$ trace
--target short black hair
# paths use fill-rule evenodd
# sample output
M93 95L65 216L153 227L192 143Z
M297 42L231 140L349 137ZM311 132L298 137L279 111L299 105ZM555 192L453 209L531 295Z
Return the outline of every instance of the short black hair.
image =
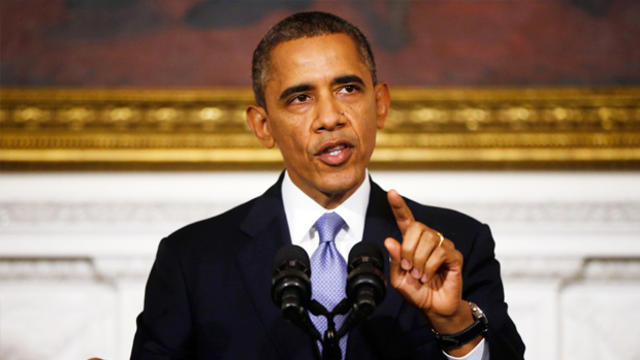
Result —
M272 27L264 36L254 51L252 62L252 81L255 100L258 105L266 108L264 88L267 81L268 70L270 63L270 51L281 43L299 38L341 33L348 35L356 44L363 62L369 69L373 83L377 83L375 60L368 41L363 33L355 26L340 17L327 13L326 12L303 12L294 14L284 19Z

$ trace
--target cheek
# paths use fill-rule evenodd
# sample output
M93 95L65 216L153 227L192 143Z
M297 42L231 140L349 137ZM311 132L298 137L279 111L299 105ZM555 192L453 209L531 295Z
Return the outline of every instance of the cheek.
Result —
M369 106L357 104L359 105L349 105L346 112L353 121L353 127L358 136L363 143L375 142L375 134L377 130L376 119L376 111Z
M273 131L276 143L281 149L286 150L287 155L294 158L303 157L306 152L306 142L308 138L304 131L301 127L289 126L279 126L273 127Z

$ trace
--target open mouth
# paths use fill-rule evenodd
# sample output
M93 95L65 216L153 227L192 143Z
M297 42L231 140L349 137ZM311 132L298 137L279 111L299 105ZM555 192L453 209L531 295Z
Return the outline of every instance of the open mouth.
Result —
M338 142L331 142L324 145L321 149L316 155L321 161L328 165L333 166L338 166L344 164L348 160L352 153L353 146L347 142L342 141Z

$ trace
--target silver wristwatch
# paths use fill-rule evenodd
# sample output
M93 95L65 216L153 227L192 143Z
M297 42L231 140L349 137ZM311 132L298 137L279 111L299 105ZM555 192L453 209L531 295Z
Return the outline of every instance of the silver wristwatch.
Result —
M460 346L474 339L479 335L484 336L488 330L488 321L483 311L473 302L468 302L471 309L474 320L473 324L461 331L453 334L441 334L433 329L431 329L439 345L443 349L448 349Z

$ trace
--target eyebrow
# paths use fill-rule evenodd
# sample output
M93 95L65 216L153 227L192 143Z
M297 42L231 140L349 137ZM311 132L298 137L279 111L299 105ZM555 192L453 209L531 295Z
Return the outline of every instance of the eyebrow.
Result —
M341 76L336 78L333 80L333 84L357 83L363 86L365 85L364 81L358 76L354 75L344 75L346 76Z
M280 94L279 99L281 102L293 94L310 90L314 88L311 84L299 84L287 88ZM333 85L352 83L357 83L363 86L365 85L364 81L360 77L356 75L343 75L345 76L340 76L334 79L332 82Z
M279 98L280 101L284 100L292 94L296 93L301 92L307 91L313 88L311 85L307 84L298 84L300 85L295 85L288 88L284 90L281 94Z

